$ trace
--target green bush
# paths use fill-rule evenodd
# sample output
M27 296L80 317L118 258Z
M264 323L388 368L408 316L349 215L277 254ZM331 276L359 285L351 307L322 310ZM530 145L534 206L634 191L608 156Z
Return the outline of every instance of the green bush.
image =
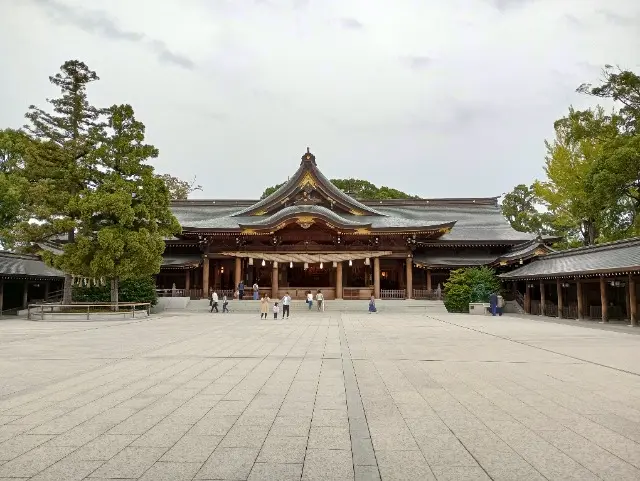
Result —
M464 313L469 312L469 303L478 302L489 302L489 296L494 292L499 293L501 289L501 284L494 271L486 267L477 267L475 268L467 268L451 271L448 281L444 285L444 302L445 306L449 312L457 312Z
M119 302L134 302L138 303L145 302L149 302L154 306L157 302L157 296L154 279L150 277L145 277L141 278L134 278L120 281L119 286ZM76 286L73 290L73 300L76 302L83 302L87 303L96 302L110 302L111 298L110 293L110 285L104 286Z

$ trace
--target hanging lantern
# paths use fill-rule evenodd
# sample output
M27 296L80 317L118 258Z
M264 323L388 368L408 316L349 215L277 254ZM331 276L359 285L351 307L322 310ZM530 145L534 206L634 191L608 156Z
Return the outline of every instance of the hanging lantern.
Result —
M305 262L304 265L304 269L307 270L309 266L308 267L308 263Z
M265 260L263 258L261 265L264 267L266 264Z
M370 265L370 260L367 256L367 258L365 258L365 262L364 262L366 266Z
M291 268L293 268L293 263L291 260L289 266Z
M224 266L221 266L220 271L220 273L224 273Z
M323 262L320 262L320 269L323 269Z
M335 260L333 263L333 267L336 268L337 268L337 263Z
M251 257L249 257L248 262L248 263L251 267L253 264L253 258Z
M349 266L352 266L353 264L352 260L350 258L349 262Z

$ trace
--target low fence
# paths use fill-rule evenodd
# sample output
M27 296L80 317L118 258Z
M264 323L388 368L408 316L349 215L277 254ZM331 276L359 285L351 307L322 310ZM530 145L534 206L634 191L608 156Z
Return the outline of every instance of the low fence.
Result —
M78 303L76 304L30 304L27 308L27 318L31 320L38 317L43 320L47 317L64 316L83 317L89 320L92 315L110 316L114 315L118 316L129 315L134 319L136 312L146 312L147 317L150 315L151 303L119 303L116 305L109 303Z
M380 289L380 299L406 299L406 289Z
M156 289L156 293L158 297L188 297L192 299L201 299L203 293L202 289Z
M413 298L421 300L442 300L442 289L430 289L432 290L424 289L413 289Z

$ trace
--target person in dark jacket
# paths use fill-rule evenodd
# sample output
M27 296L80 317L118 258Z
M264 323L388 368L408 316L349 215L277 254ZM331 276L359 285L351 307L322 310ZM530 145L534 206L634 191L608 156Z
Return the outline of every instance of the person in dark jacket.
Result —
M244 292L244 282L241 280L238 285L239 300L243 300Z
M492 316L496 316L497 310L498 297L496 293L495 292L490 295L489 300Z

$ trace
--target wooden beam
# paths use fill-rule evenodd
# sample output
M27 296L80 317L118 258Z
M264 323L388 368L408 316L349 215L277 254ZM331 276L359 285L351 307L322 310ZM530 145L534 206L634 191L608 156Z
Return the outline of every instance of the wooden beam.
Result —
M557 317L561 319L562 317L563 319L563 292L562 283L560 279L556 279L557 296L558 300L557 311L558 309Z
M336 299L342 299L343 295L343 262L337 262L336 275Z
M273 262L272 269L272 275L271 284L272 282L271 291L271 297L273 300L277 300L279 296L278 295L279 284L278 273L279 272L278 268L278 264L277 262Z
M609 322L608 315L608 308L607 291L606 280L604 277L600 277L599 281L600 285L601 309L602 314L602 318L601 322L605 323Z
M406 299L412 299L413 280L412 276L413 260L410 256L406 260Z
M0 318L2 318L3 305L4 297L4 279L0 278Z
M378 257L374 258L374 271L373 275L374 279L374 297L377 299L381 298L380 297L380 260Z
M27 280L24 281L23 290L23 297L22 308L25 309L28 307L28 288L29 284Z
M578 317L579 321L584 319L584 306L583 289L583 285L581 280L577 280L577 299Z
M630 304L630 322L632 326L638 326L637 306L636 285L635 278L631 272L628 276L628 293Z
M209 294L209 288L210 266L210 262L209 258L205 256L203 260L203 269L202 267L203 275L203 281L202 285L203 289L203 293L202 294L203 298L208 298Z
M540 315L543 316L545 315L545 305L546 301L545 296L545 288L544 281L540 280L539 286L540 290Z

